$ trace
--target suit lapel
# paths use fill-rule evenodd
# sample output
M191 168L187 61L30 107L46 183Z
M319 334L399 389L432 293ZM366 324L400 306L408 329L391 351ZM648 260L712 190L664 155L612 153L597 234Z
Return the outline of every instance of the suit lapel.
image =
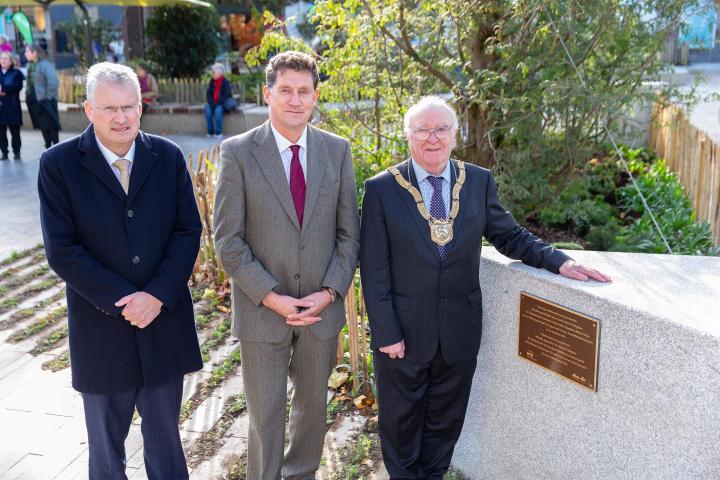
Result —
M126 201L127 197L120 183L100 151L96 141L92 123L81 136L79 143L79 150L85 154L81 159L82 165L95 175L109 190L124 202Z
M272 133L270 122L268 121L255 133L254 140L256 144L253 152L256 159L262 172L278 199L284 210L299 231L300 227L294 205L291 195L289 185L278 149L277 144Z
M329 151L325 142L320 133L314 128L308 125L307 140L307 149L306 156L307 162L306 183L307 187L304 208L303 221L304 225L308 225L320 190L329 158Z
M139 132L138 136L135 141L136 146L134 158L131 172L128 196L128 204L132 201L139 191L147 178L150 171L153 167L158 155L151 150L152 144L149 138L144 133Z
M460 207L457 215L453 223L453 239L447 246L446 260L447 259L459 241L462 233L463 225L463 219L465 211L462 205L467 205L467 201L465 201L467 193L467 175L465 179L465 184L461 190L459 199ZM457 173L460 171L456 161L451 159L451 182L450 186L451 192L451 203L452 201L452 190L454 187L457 180Z
M419 231L420 235L426 243L439 263L441 260L437 247L430 237L430 231L427 220L421 216L413 197L408 191L395 181L395 186L399 195L402 199ZM397 167L403 177L410 178L411 183L419 190L416 178L414 174L408 175L411 168L411 162L408 160Z

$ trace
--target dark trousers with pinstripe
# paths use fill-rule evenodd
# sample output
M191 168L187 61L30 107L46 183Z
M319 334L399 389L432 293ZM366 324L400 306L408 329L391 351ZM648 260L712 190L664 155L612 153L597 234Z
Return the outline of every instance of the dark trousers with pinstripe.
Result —
M178 423L182 397L183 377L159 386L145 387L125 392L113 394L94 394L82 393L89 446L89 480L126 480L125 468L126 464L125 443L136 406L142 420L141 427L143 442L145 469L149 480L188 480L188 472L178 429Z
M437 354L428 362L417 363L402 359L392 359L386 354L376 351L374 359L379 411L379 432L384 463L391 479L424 479L441 480L449 467L453 451L461 431L468 403L472 381L476 365L476 359L455 365L446 365L439 348Z

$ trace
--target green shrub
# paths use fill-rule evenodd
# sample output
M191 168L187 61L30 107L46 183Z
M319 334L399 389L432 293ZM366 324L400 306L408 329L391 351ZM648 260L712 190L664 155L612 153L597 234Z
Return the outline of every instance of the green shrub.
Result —
M628 167L635 177L637 185L645 198L670 246L675 254L708 255L720 255L720 248L715 247L708 222L697 222L694 210L676 174L669 170L664 159L655 160L643 155L634 155L632 150L628 158ZM653 253L667 253L667 249L650 216L646 211L639 193L633 184L629 183L620 189L620 205L631 217L640 216L637 220L621 229L617 237L614 250Z
M147 58L160 68L158 72L161 76L181 78L197 77L202 75L208 65L214 61L218 50L217 42L218 32L220 27L219 16L214 8L210 8L182 5L154 7L147 21L146 29L149 45Z
M613 162L600 162L596 159L592 159L586 166L581 176L569 182L551 204L541 209L538 216L539 221L544 225L554 227L571 226L578 235L585 235L592 227L608 223L616 214L616 208L606 199L614 199L614 194L619 177L619 170L617 164Z
M552 246L558 249L569 250L584 250L584 248L580 244L573 242L555 242L551 244L553 245Z
M615 244L616 238L620 231L620 226L617 219L613 218L605 224L593 226L590 230L585 238L589 243L592 250L607 251L612 249Z

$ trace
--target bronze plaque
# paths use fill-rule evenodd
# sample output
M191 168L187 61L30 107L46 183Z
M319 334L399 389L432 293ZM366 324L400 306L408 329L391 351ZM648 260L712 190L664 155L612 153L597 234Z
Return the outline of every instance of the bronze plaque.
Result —
M547 369L569 380L593 391L597 390L597 368L600 321L527 293L521 291L519 315L519 334L518 353L521 358Z

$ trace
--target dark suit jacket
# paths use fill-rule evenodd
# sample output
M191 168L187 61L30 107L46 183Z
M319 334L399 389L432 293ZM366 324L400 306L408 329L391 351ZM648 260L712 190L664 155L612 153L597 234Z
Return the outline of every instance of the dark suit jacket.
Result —
M543 267L556 273L568 256L545 243L520 226L498 201L495 183L489 170L466 163L466 179L460 195L460 210L454 222L454 239L448 246L446 257L442 262L436 246L431 240L427 221L421 216L411 195L399 185L390 172L383 172L367 181L362 210L360 264L362 283L371 329L373 348L379 348L405 340L405 358L414 362L429 362L440 348L446 364L455 364L471 360L477 356L481 338L482 294L479 286L481 243L483 235L503 254L538 268ZM404 177L408 178L408 160L397 166ZM453 184L457 178L453 167Z
M22 116L20 99L19 94L23 87L23 83L25 78L23 74L20 70L11 67L3 74L0 69L0 84L5 95L0 97L0 124L7 125L22 125Z
M192 299L187 285L199 248L201 225L191 182L181 150L173 142L140 132L136 140L136 151L127 196L99 150L91 124L82 135L63 142L44 152L41 158L38 185L41 207L41 221L48 261L51 267L67 284L70 355L74 388L82 392L111 393L160 384L203 367L194 322ZM131 326L121 315L121 309L113 304L122 297L140 290L151 294L163 302L162 312L147 328L141 329Z

